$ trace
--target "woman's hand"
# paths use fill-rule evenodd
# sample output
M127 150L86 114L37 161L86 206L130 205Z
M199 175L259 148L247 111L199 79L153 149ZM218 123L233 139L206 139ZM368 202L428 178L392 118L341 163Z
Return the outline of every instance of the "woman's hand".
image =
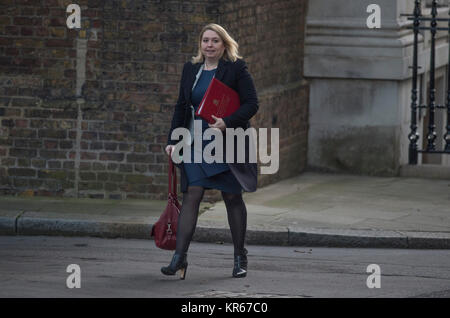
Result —
M226 129L226 125L222 118L218 118L213 115L212 114L212 118L216 121L214 124L209 124L209 127L212 128L217 128L223 131Z
M175 147L174 145L167 145L165 149L166 153L166 154L170 156L173 151Z

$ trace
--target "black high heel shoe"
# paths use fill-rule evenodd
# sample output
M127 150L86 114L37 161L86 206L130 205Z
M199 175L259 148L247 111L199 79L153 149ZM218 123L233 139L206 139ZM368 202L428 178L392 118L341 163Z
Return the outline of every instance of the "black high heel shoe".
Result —
M232 276L236 278L239 278L246 277L247 273L247 264L248 266L247 257L247 251L244 247L244 251L243 254L234 256L234 266Z
M178 270L180 270L180 279L184 280L186 275L188 265L187 260L187 256L186 254L180 255L182 254L174 254L171 262L168 267L163 267L161 268L161 272L166 275L175 275Z

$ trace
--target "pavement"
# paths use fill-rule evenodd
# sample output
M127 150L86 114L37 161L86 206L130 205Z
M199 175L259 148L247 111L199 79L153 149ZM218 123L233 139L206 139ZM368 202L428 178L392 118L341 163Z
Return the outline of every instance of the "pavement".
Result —
M432 179L408 177L377 177L306 172L299 175L259 189L255 193L244 193L248 214L246 243L262 245L389 248L450 249L450 179ZM166 201L150 200L111 200L21 196L23 197L3 196L0 200L0 235L37 235L88 236L110 238L128 238L149 239L152 226L158 219L166 205ZM215 243L232 242L224 202L202 203L199 218L193 241Z

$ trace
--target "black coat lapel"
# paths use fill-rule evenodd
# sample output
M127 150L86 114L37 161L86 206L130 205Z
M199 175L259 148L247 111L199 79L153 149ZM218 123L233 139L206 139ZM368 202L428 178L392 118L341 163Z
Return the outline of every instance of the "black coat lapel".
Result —
M202 64L203 63L197 63L192 65L191 71L188 78L187 84L185 89L185 93L187 97L187 105L191 105L192 89L192 87L195 81L196 77L196 75Z
M222 81L223 78L227 69L228 65L231 62L224 60L222 57L219 61L218 68L215 74L215 78L221 81Z

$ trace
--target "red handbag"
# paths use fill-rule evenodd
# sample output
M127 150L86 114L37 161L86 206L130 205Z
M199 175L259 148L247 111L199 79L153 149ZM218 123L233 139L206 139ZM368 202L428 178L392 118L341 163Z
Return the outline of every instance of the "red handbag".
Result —
M179 214L180 212L180 204L177 197L177 182L176 169L169 155L169 168L168 203L163 213L158 220L153 226L151 232L151 236L154 237L156 246L162 249L169 250L176 250L176 234Z

